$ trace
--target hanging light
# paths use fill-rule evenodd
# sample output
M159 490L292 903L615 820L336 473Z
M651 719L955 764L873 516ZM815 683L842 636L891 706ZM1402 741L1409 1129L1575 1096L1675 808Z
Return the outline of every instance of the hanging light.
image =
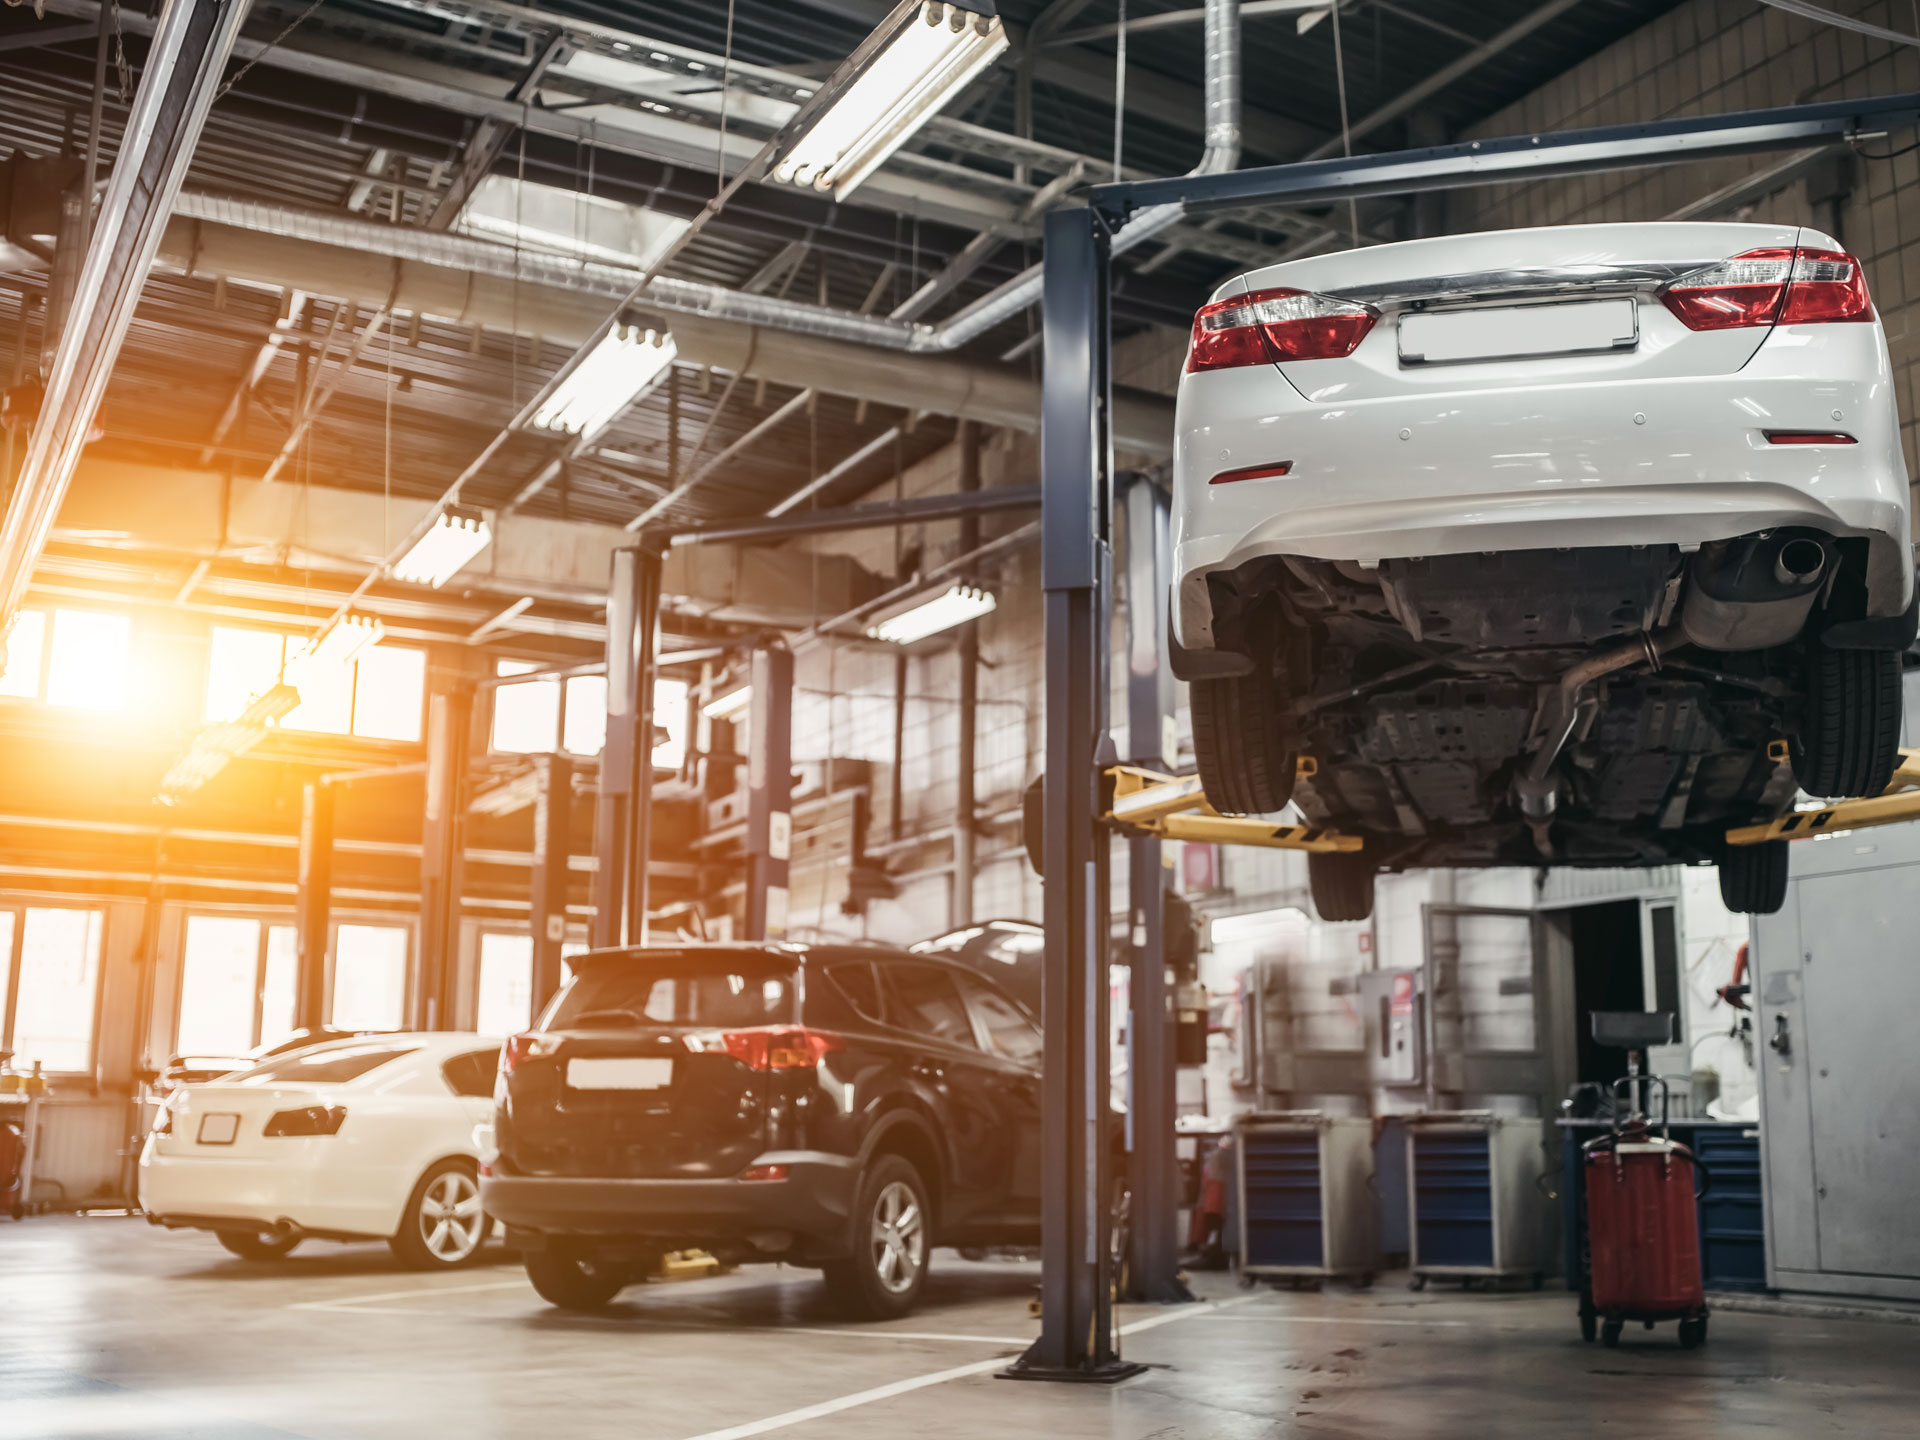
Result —
M671 336L616 323L571 369L535 411L530 424L538 428L592 439L657 381L674 362L678 351Z
M752 697L752 686L746 685L721 695L702 706L702 714L710 719L730 719L749 707Z
M254 748L265 737L270 728L298 707L302 699L294 686L281 682L255 698L237 719L205 726L197 735L188 752L175 761L163 777L157 799L162 805L175 806L220 774L234 758Z
M908 645L994 611L997 603L992 592L962 584L955 584L943 592L915 603L870 627L867 632L871 638L901 645Z
M287 661L286 672L289 682L297 686L313 683L313 679L324 672L340 670L351 664L362 652L377 644L384 635L384 624L376 618L347 615L332 624Z
M392 574L400 580L440 587L490 544L491 529L483 513L451 507L436 516L433 524L395 565Z
M815 96L820 109L808 122L803 111L799 138L775 164L773 178L844 198L1008 49L1009 40L991 0L905 0Z

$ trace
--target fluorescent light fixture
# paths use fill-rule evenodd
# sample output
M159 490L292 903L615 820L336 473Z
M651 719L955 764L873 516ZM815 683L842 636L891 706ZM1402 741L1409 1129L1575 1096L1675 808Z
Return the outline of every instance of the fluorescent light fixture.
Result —
M729 719L743 711L751 704L752 688L749 684L721 695L703 705L702 714L711 719Z
M378 619L348 615L331 625L319 636L289 658L286 664L288 681L296 686L313 683L310 678L326 671L341 669L351 664L362 652L378 643L384 634L384 624Z
M432 526L408 551L394 567L393 576L401 580L440 588L491 543L491 529L485 517L477 511L449 509L437 515Z
M897 7L874 37L869 59L842 68L854 71L844 84L838 72L823 88L824 105L774 167L773 178L844 198L993 63L1008 48L1009 40L990 0L912 0Z
M688 228L691 221L598 196L501 175L486 176L474 189L452 228L456 231L578 260L644 269Z
M254 699L236 720L208 725L197 734L190 750L169 768L162 780L157 800L167 806L176 805L220 774L234 758L254 748L268 733L268 728L298 708L301 698L296 688L282 682Z
M616 323L567 373L535 411L531 423L534 427L591 439L660 379L674 362L677 352L672 336Z
M872 638L900 645L908 645L991 612L996 608L996 599L990 591L956 583L944 592L918 603L871 626L867 633Z

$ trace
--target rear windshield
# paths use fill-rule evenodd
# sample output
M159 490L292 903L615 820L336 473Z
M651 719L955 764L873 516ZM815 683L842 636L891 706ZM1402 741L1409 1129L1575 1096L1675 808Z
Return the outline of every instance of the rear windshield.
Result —
M225 1078L224 1083L248 1085L319 1083L341 1083L353 1080L414 1050L416 1046L398 1046L388 1043L376 1045L356 1045L284 1055Z
M613 1028L639 1025L761 1026L795 1021L794 961L783 956L662 952L609 957L586 964L555 998L540 1026L545 1029Z

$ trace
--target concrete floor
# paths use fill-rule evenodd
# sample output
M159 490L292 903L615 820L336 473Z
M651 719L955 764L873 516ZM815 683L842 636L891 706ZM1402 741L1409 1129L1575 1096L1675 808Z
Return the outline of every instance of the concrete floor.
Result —
M135 1219L47 1217L0 1227L0 1435L9 1440L527 1440L738 1440L767 1433L793 1440L1124 1437L1128 1440L1245 1440L1286 1435L1375 1436L1919 1436L1920 1330L1910 1325L1720 1312L1706 1348L1681 1353L1670 1328L1631 1331L1617 1352L1581 1344L1567 1294L1411 1292L1390 1281L1368 1294L1237 1291L1228 1276L1195 1277L1209 1304L1165 1309L1126 1307L1126 1353L1154 1368L1116 1389L1009 1383L992 1375L1037 1329L1025 1310L1038 1274L1033 1264L968 1263L942 1251L921 1311L896 1325L846 1325L827 1311L811 1274L767 1270L632 1289L606 1317L570 1317L546 1307L506 1262L433 1277L397 1270L383 1247L312 1244L286 1261L255 1266L228 1257L209 1236L155 1231Z

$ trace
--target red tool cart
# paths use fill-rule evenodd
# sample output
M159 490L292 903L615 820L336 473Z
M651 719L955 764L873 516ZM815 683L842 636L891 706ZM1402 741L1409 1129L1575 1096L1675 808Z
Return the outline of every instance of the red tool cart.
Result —
M1583 1338L1615 1346L1627 1321L1640 1321L1650 1329L1657 1322L1677 1320L1680 1347L1691 1350L1705 1340L1708 1311L1703 1292L1696 1201L1708 1177L1691 1149L1668 1138L1666 1084L1655 1077L1641 1077L1636 1063L1629 1076L1615 1083L1616 1096L1625 1087L1624 1115L1609 1132L1583 1146L1590 1255L1588 1287L1581 1295L1580 1319ZM1654 1084L1661 1089L1661 1135L1655 1136L1639 1102L1640 1092Z

